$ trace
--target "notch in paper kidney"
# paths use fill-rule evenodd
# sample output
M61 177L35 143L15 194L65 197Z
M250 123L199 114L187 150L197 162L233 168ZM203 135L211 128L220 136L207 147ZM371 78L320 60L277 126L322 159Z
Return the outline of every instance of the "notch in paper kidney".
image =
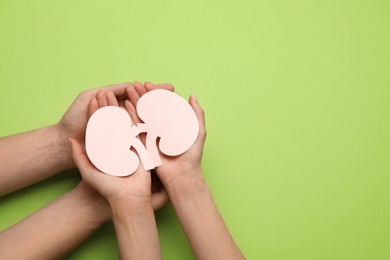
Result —
M103 107L97 110L89 119L86 130L86 149L87 155L96 168L105 173L116 176L128 176L135 172L141 162L145 170L149 170L162 165L162 163L159 155L159 151L169 156L176 156L181 154L188 150L194 143L199 133L199 123L195 113L187 101L180 96L170 91L158 89L146 93L139 100L136 107L137 113L143 123L134 125L127 111L119 107L111 106ZM140 132L146 132L146 147L140 140L138 136ZM159 144L157 146L157 138L160 138ZM129 149L133 147L136 153Z

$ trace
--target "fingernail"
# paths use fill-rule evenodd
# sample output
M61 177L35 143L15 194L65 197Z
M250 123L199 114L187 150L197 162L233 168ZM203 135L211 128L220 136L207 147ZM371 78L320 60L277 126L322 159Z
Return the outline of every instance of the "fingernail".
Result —
M192 94L192 96L195 102L196 101L198 104L197 96L196 98L195 94Z
M70 144L72 142L72 138L69 137L68 140Z

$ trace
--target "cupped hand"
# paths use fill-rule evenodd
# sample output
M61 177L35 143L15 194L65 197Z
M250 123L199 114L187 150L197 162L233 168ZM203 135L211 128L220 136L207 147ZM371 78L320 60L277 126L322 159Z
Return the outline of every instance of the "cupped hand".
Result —
M195 142L191 147L191 148L184 153L178 156L168 156L160 152L160 156L162 163L162 165L156 168L156 172L164 185L168 190L170 185L174 182L182 180L182 177L186 178L189 177L198 177L201 173L201 163L204 145L206 137L205 120L204 112L199 103L196 97L192 95L189 100L189 104L193 109L197 117L199 124L199 133ZM137 92L128 89L128 93L130 102L126 102L125 106L135 124L142 123L142 120L137 116L136 107L137 103L140 97L147 92L156 88L152 83L146 83L143 85L137 82Z
M84 145L85 139L85 131L89 116L90 110L88 112L90 100L96 96L98 92L105 92L109 91L113 93L119 104L123 106L125 101L128 97L127 93L136 93L136 95L131 95L130 97L133 102L139 96L138 91L140 83L136 82L133 84L128 82L126 83L110 85L84 91L79 94L65 113L59 122L54 126L55 132L58 137L59 143L57 144L63 147L65 161L67 161L67 168L72 168L76 166L72 157L71 148L68 142L68 138L72 138ZM157 84L152 86L155 88L165 89L173 91L173 86L170 84Z
M189 150L178 156L168 156L160 152L161 162L162 160L162 165L156 169L156 170L165 185L165 182L168 186L174 180L178 177L189 177L185 175L193 174L197 175L200 174L201 168L201 164L203 152L204 144L206 139L205 116L204 111L201 107L197 99L193 94L189 99L189 103L193 109L195 113L199 123L199 133L197 138L194 143Z
M57 131L56 131L59 137L60 143L64 148L64 156L68 158L68 168L71 168L75 166L74 162L72 158L71 150L68 142L68 138L72 138L76 140L81 143L84 143L85 131L86 126L89 118L88 115L88 106L92 97L96 96L97 93L102 90L109 91L113 92L116 97L121 100L126 93L127 87L131 86L131 83L124 83L122 84L118 84L101 87L84 91L79 94L65 113L61 119L56 125L55 127Z
M136 172L129 176L125 177L118 177L105 174L100 171L91 163L86 155L80 142L72 138L70 140L72 150L73 158L82 175L82 179L90 185L106 198L111 205L114 203L122 203L136 207L144 207L145 205L152 204L153 208L156 210L163 206L167 201L167 194L163 188L152 193L152 183L150 171L145 171L141 163L136 171ZM97 92L96 96L91 98L88 108L87 108L89 116L93 114L98 108L106 106L120 106L114 92L110 91L102 90ZM132 86L127 87L132 89Z

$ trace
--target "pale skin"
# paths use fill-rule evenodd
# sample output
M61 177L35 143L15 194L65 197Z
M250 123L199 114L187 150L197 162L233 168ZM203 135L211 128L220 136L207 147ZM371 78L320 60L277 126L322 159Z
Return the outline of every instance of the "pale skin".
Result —
M142 255L147 258L159 258L160 251L156 237L155 222L150 207L156 208L161 203L155 203L154 194L149 198L146 190L138 190L139 194L115 193L112 185L107 187L100 174L88 175L90 165L79 142L83 143L84 130L89 114L101 106L109 105L109 97L100 93L98 89L77 99L71 107L79 107L80 111L74 110L65 114L65 125L55 126L60 129L42 129L39 136L38 131L22 134L25 141L5 140L17 146L27 143L34 146L33 139L48 138L48 134L54 132L53 136L54 144L61 144L57 159L48 164L47 160L58 153L53 154L53 142L48 142L46 146L39 142L29 152L35 152L33 157L25 151L14 151L26 153L27 159L22 156L12 158L12 150L6 149L7 153L0 151L0 156L17 164L14 168L7 169L9 173L0 171L0 175L9 184L0 186L0 194L4 194L51 176L58 171L73 167L77 162L84 179L100 192L99 194L82 181L77 188L21 222L0 234L0 258L11 259L43 259L58 259L65 255L103 223L113 215L118 238L121 256L125 259ZM156 170L167 191L195 255L197 259L245 259L232 238L213 200L209 189L203 178L201 168L201 158L206 135L203 111L193 95L189 101L197 115L200 125L200 133L194 145L183 155L172 158L160 154L163 165ZM126 85L123 92L123 86L105 90L112 93L121 101L122 94L128 94L130 102L126 102L125 106L135 123L139 122L134 107L141 96L155 87L149 83L144 85L135 83L133 88ZM20 163L36 163L30 170L34 169L35 177L25 176L27 180L22 181L13 179L12 173L23 170ZM141 241L148 240L152 242L145 248L135 239L142 229ZM123 243L129 243L133 248L140 246L141 250L126 251ZM72 137L73 161L66 137ZM139 187L145 187L146 180L138 177ZM102 209L100 218L93 210L100 206ZM51 231L44 234L37 233L43 229ZM83 114L82 120L72 120ZM130 177L141 176L139 171ZM91 220L82 218L94 215ZM73 214L75 218L64 219ZM42 219L48 220L42 225ZM150 251L146 256L144 250ZM8 143L8 149L13 146ZM58 225L59 221L65 225ZM106 196L107 200L100 195ZM4 139L0 139L0 144Z
M131 176L121 177L117 177L105 174L101 172L92 165L85 153L82 146L78 141L71 139L74 160L81 173L83 179L107 199L110 205L119 247L119 254L121 259L161 259L158 235L152 204L151 179L151 172L144 170L141 163L138 169ZM89 110L93 112L95 109L109 105L112 106L118 106L115 96L111 91L104 93L98 93L97 97L91 101Z
M91 112L88 105L92 99L107 92L111 93L123 106L130 89L147 89L160 88L174 90L170 84L154 85L150 83L143 84L136 82L135 84L127 83L107 86L82 92L71 105L59 123L36 130L7 137L0 138L0 160L2 164L0 171L0 196L50 177L58 172L72 168L76 165L72 156L72 151L68 139L70 137L84 143L85 127ZM76 247L104 223L110 220L112 216L109 204L105 198L82 180L77 187L18 223L0 233L0 259L61 259ZM156 210L166 204L167 198L164 188L151 195L152 208Z
M194 95L189 98L189 103L195 112L199 122L199 134L197 139L191 148L180 156L172 157L166 156L160 152L160 156L162 161L162 166L158 167L156 171L166 190L192 249L196 259L246 259L234 241L218 210L208 187L202 174L201 163L203 149L206 137L205 120L204 112ZM136 93L133 89L128 90L129 94L132 98L125 105L135 123L141 123L141 120L137 116L135 107L139 99L149 89L145 89ZM142 95L135 95L140 92Z

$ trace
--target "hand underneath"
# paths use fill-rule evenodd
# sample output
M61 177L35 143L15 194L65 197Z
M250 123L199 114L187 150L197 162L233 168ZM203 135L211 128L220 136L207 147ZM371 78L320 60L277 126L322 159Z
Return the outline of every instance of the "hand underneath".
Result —
M189 103L197 117L199 124L199 133L197 139L190 149L178 156L171 157L167 156L160 152L160 156L162 165L156 168L156 172L164 185L191 247L195 255L195 259L245 259L229 232L214 202L210 191L203 177L201 170L201 162L203 149L206 136L204 112L200 106L195 96L190 96ZM126 102L126 107L136 124L143 123L137 115L136 111L136 107L139 97L134 97L130 102ZM153 89L151 84L144 84L144 89L138 92L140 96Z
M159 192L152 193L152 180L150 171L145 171L141 163L138 168L132 175L124 177L111 176L103 173L94 167L85 154L82 147L78 141L74 139L70 139L74 160L81 173L83 179L107 199L110 205L118 243L120 259L160 259L161 257L158 235L153 209L161 207L167 200L167 195L163 189ZM96 96L91 99L88 110L90 115L100 107L109 106L120 106L113 92L109 91L99 91Z
M68 168L76 167L73 160L70 147L68 141L69 137L74 139L81 143L84 143L85 131L86 126L88 121L88 105L93 96L94 98L98 92L102 90L108 91L112 91L118 99L122 99L123 95L126 94L126 88L132 84L130 83L125 83L121 84L111 85L108 86L92 89L81 92L73 102L61 119L55 126L59 139L60 144L64 149L65 153L64 155L68 160Z
M201 173L201 162L204 144L206 136L204 111L199 104L196 98L192 95L189 100L189 102L195 113L199 122L199 133L195 142L189 150L178 156L171 157L159 152L162 163L162 165L155 169L162 182L169 192L169 187L175 182L181 182L182 180L191 181L193 177L198 178L202 178ZM156 88L152 83L146 83L143 85L139 83L135 83L135 88L137 92L133 89L128 89L128 94L130 102L126 102L125 106L131 116L132 119L135 124L142 123L136 112L136 106L139 99L143 94ZM145 134L141 134L143 140Z
M112 92L120 105L124 106L125 99L127 99L126 93L138 93L129 97L134 103L137 96L139 100L138 87L140 83L136 82L134 84L130 83L116 84L97 88L84 91L79 94L65 113L59 122L54 126L55 132L58 137L58 145L62 147L63 152L67 167L65 168L72 168L76 166L73 160L70 145L69 147L68 138L72 138L78 141L79 143L84 144L85 138L85 131L88 120L91 113L88 109L91 109L89 105L92 98L96 97L98 92L104 93L104 92L108 91ZM173 86L169 84L158 84L153 86L156 88L165 89L173 91ZM108 105L104 103L100 105Z
M83 180L89 184L107 199L110 204L127 204L136 207L143 207L151 205L155 211L156 210L162 207L167 201L167 194L163 188L159 189L152 194L152 180L150 171L145 171L141 163L136 171L136 172L129 176L125 177L118 177L105 174L100 171L90 162L83 149L81 144L76 139L70 139L74 160L81 173ZM88 108L88 116L92 115L97 109L106 106L119 106L118 100L112 91L99 91L96 96L91 98ZM133 88L133 86L129 86L128 88Z

